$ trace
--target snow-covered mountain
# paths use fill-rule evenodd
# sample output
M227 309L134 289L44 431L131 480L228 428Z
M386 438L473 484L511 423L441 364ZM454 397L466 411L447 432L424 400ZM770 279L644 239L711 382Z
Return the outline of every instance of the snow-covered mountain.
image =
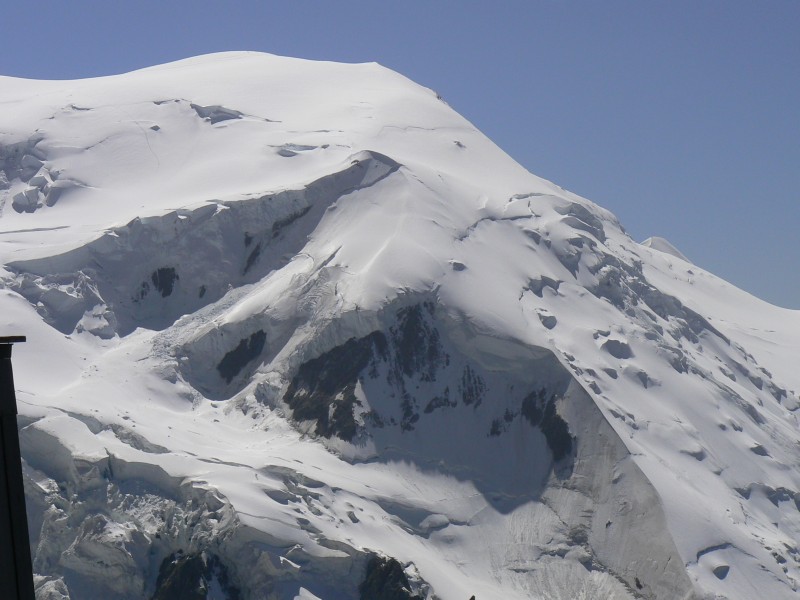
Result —
M800 369L800 313L766 304L694 265L662 238L636 244L610 212L525 171L431 91L375 64L343 65L242 52L205 56L112 77L74 81L0 80L0 332L29 336L13 354L38 600L209 598L514 600L551 599L796 598L800 582Z

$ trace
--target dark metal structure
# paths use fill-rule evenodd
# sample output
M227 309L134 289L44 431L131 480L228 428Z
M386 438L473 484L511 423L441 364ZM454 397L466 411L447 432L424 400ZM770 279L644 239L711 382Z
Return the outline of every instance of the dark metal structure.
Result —
M0 554L0 597L4 600L35 600L32 566L25 500L22 475L21 458L17 425L17 409L11 357L13 344L26 341L25 336L0 337L0 470Z

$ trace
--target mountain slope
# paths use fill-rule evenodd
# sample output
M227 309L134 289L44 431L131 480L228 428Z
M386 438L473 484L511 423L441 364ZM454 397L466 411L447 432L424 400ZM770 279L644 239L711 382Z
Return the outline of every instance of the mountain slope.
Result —
M0 78L0 185L1 327L30 336L15 353L22 442L39 598L146 597L359 598L392 587L404 598L791 598L800 580L800 493L797 374L791 359L800 349L800 314L767 305L689 263L667 243L636 245L609 212L525 171L431 92L380 66L318 63L251 53L225 53L94 80L48 82Z

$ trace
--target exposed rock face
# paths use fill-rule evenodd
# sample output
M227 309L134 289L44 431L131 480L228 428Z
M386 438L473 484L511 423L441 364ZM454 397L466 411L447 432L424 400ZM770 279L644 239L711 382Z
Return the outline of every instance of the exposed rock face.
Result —
M573 439L569 431L567 424L558 414L555 407L556 403L553 397L547 398L543 390L529 394L523 401L521 409L522 414L532 426L539 427L546 438L555 460L559 460L570 454L573 448Z
M241 340L239 344L232 350L225 355L217 366L217 370L222 378L228 383L241 372L246 365L259 357L266 343L266 333L260 330L253 333L249 338Z
M345 344L303 364L287 389L283 399L292 410L293 418L298 421L315 421L315 434L329 438L334 435L347 442L351 442L358 432L357 415L363 407L355 392L361 376L370 364L375 368L375 354L386 357L387 338L379 331L359 340L350 339Z
M402 566L394 559L389 559L373 556L367 564L365 579L359 586L360 600L423 600L422 596L412 595L408 578L404 572Z
M436 412L456 420L465 408L478 420L498 414L482 427L484 436L500 436L520 417L543 434L555 462L572 455L573 441L567 425L556 412L556 401L563 392L569 377L554 361L537 373L540 378L529 383L535 390L520 398L525 386L503 385L497 376L465 356L453 342L442 337L439 329L448 327L438 323L435 305L428 300L398 309L385 333L379 330L359 339L354 338L300 365L283 397L296 422L313 421L315 433L326 438L337 437L346 442L363 444L367 438L374 440L378 430L398 427L403 432L414 431L421 418ZM489 406L480 408L486 398Z
M190 555L174 554L165 558L160 569L156 583L156 589L151 600L172 600L177 598L189 600L204 600L217 597L221 594L229 600L239 600L240 595L237 589L229 584L227 571L216 556L208 557L203 554L197 555Z

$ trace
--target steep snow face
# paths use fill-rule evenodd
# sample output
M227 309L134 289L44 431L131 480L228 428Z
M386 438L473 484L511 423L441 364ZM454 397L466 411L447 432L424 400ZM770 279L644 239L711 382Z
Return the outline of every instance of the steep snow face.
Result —
M0 78L0 322L4 331L28 334L29 343L14 350L22 444L39 598L147 597L362 598L389 588L408 598L791 598L800 582L800 462L798 418L800 378L791 358L800 353L800 314L767 305L691 264L664 239L636 245L609 212L525 171L430 91L378 66L319 63L250 53L225 53L96 80L45 82Z

